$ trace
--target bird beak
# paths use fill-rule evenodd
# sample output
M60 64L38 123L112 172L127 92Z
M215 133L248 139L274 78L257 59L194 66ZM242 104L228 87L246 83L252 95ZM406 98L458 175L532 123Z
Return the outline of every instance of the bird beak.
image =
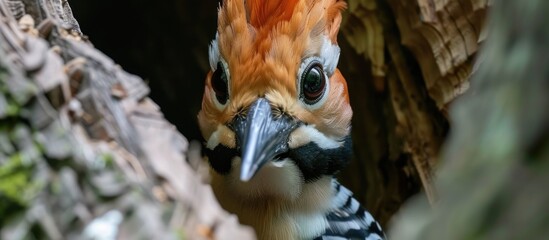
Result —
M246 116L238 116L233 122L233 126L237 137L237 141L240 145L242 162L241 165L240 179L243 181L249 181L264 164L278 155L288 151L288 139L290 134L297 126L297 122L287 115L273 116L269 102L264 98L258 98L251 106Z

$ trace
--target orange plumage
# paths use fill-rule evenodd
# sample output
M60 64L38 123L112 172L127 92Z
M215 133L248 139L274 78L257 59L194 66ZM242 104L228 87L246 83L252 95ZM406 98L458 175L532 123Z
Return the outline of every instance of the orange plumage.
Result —
M347 135L352 113L349 105L347 87L344 78L338 70L330 77L330 87L328 104L314 111L310 111L297 104L297 72L303 59L311 56L318 55L321 50L323 37L328 37L332 44L337 44L337 34L341 20L340 11L347 5L342 0L280 0L276 1L252 0L225 0L218 13L218 35L217 42L221 56L227 61L231 78L230 83L231 98L227 107L221 110L215 108L212 99L210 80L211 72L207 77L202 109L199 115L202 132L207 137L214 131L216 124L228 122L240 108L249 104L259 95L272 95L274 105L280 105L303 120L312 123L336 136ZM337 115L333 112L344 112Z
M268 28L277 23L281 21L285 21L289 20L292 16L295 6L299 0L283 0L275 1L251 0L246 2L249 18L249 23L256 28Z

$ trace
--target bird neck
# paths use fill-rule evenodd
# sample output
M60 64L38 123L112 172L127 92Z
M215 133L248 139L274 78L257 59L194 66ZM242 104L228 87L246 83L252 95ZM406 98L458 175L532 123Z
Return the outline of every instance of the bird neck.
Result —
M327 226L326 214L330 209L334 191L332 185L333 178L329 176L322 177L316 181L308 183L303 183L301 191L297 197L290 199L267 195L263 196L259 195L254 197L244 194L240 191L235 191L235 181L231 179L226 179L231 175L220 175L213 172L212 181L212 185L214 192L222 207L228 211L237 215L241 223L253 227L259 239L311 239L322 234Z

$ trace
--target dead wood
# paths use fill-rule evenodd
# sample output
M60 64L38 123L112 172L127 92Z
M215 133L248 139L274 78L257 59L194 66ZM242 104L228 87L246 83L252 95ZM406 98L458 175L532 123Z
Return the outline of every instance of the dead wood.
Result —
M124 239L253 239L253 231L238 224L236 217L228 214L219 206L204 178L192 168L190 162L198 169L202 168L196 148L189 148L189 142L164 118L157 105L147 97L149 89L140 78L126 72L93 46L82 33L67 1L55 0L1 0L0 5L0 196L0 233L2 239L74 239L111 239L113 233Z
M427 204L424 197L418 196L399 213L391 229L391 236L395 239L499 239L543 239L549 236L549 213L547 184L549 180L549 71L547 65L549 61L549 30L546 25L549 2L542 0L524 2L509 0L495 1L489 20L487 38L481 51L471 81L471 86L467 93L453 103L450 109L450 119L454 124L441 156L440 170L436 172L436 187L440 199L432 207Z

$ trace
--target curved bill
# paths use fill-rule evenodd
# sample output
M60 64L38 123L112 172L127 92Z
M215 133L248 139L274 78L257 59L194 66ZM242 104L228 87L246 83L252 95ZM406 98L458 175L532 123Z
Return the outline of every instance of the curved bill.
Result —
M251 105L247 115L243 117L239 116L234 120L233 124L241 150L242 155L242 159L240 177L241 181L249 181L265 163L279 155L288 151L288 138L290 134L297 126L296 121L286 115L273 116L269 102L264 98L259 98Z

